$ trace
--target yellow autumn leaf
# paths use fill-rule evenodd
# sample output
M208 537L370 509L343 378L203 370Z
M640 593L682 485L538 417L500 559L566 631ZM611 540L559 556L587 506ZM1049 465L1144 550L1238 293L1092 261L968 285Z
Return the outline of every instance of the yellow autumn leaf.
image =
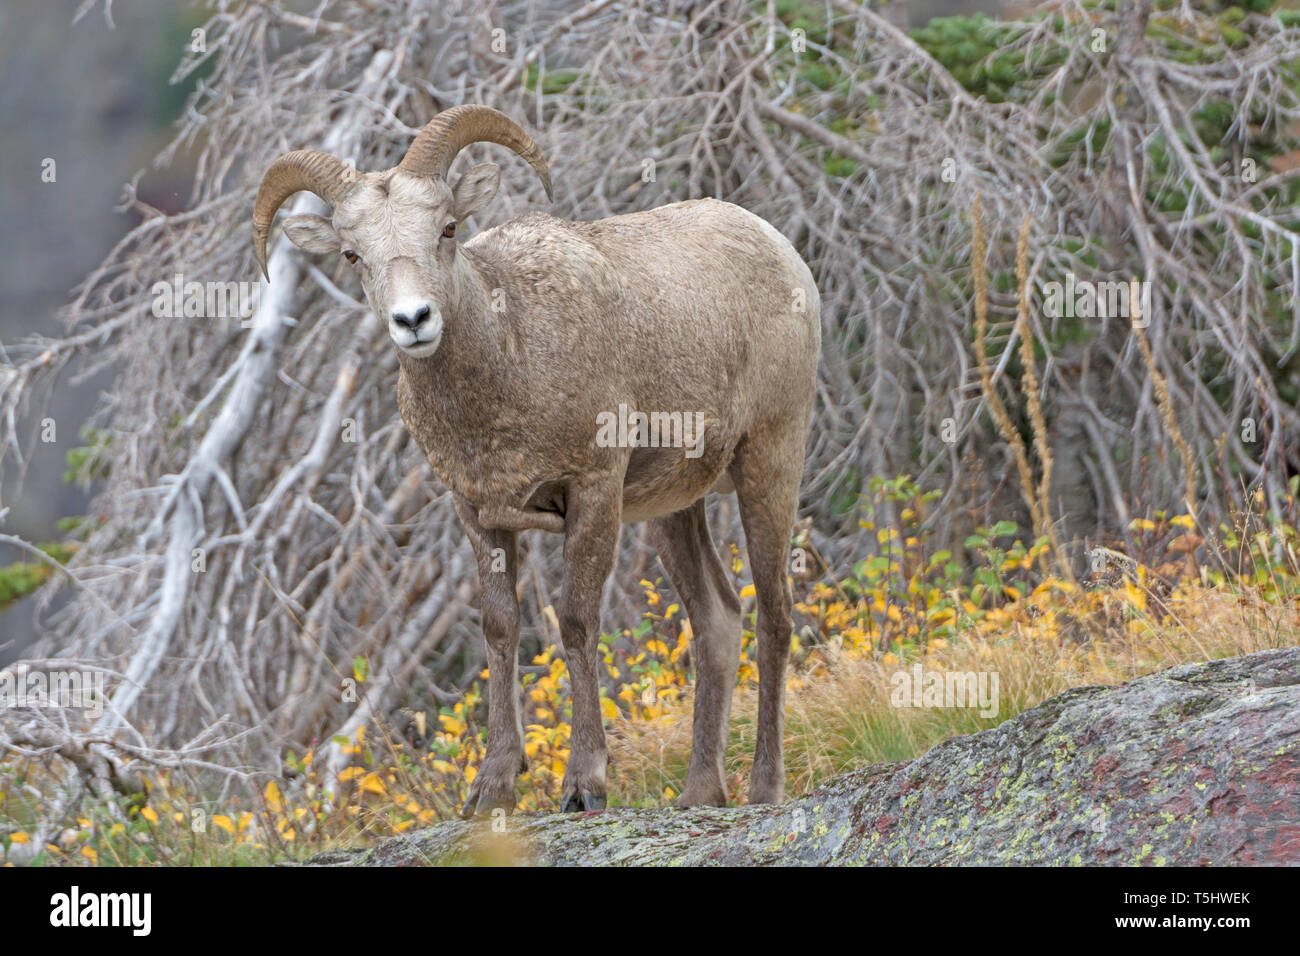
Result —
M619 718L620 711L614 701L607 697L601 697L600 702L602 716L612 720Z
M456 737L462 736L465 732L467 728L465 723L452 715L440 714L439 721L444 732Z
M383 782L375 772L371 771L364 776L359 782L358 786L360 790L379 795L383 795L386 791Z
M270 809L277 811L281 809L281 795L277 782L271 779L267 784L264 790L264 797Z
M27 832L19 831L10 835L10 842L13 844L26 844L31 840Z
M1131 604L1140 611L1145 611L1147 605L1146 592L1139 587L1135 586L1127 581L1123 585L1126 596Z
M742 599L755 596L756 592L755 586L753 584L749 584L742 587L739 595Z
M356 766L346 768L339 773L337 778L339 782L346 782L364 773L364 768Z
M150 806L146 805L141 811L141 816L152 824L157 824L159 819L157 812Z
M218 814L213 816L212 821L213 825L231 834L236 832L234 824L229 817L223 814Z
M80 853L81 855L92 862L97 862L98 856L97 851L91 847L87 846L81 848Z

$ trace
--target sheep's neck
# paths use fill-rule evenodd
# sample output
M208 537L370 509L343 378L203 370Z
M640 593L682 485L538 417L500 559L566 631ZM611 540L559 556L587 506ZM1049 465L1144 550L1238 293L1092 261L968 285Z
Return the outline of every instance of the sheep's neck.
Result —
M478 424L489 428L501 410L509 408L514 398L509 366L514 352L510 339L511 331L493 312L491 306L491 278L480 271L483 266L460 250L453 261L442 344L432 356L417 359L399 351L399 365L412 393L420 396L426 410L443 423L455 423L460 429Z

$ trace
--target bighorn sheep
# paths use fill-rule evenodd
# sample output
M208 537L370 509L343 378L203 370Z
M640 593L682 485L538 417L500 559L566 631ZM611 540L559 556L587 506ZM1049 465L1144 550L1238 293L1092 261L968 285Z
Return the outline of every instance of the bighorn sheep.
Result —
M706 525L705 495L711 489L737 494L757 598L759 714L749 802L779 802L783 797L784 683L792 628L788 560L813 399L820 338L819 296L810 271L787 239L764 220L732 204L705 198L593 222L565 221L534 212L460 242L456 227L495 196L501 173L495 164L475 165L450 186L446 178L456 154L475 141L506 145L530 164L551 196L549 170L536 143L508 117L485 106L447 109L424 127L396 168L363 174L324 152L300 149L277 158L260 184L253 219L255 252L265 273L267 237L277 208L294 192L309 189L333 205L332 218L302 214L285 220L284 233L309 253L340 253L358 269L367 299L399 349L398 407L408 429L447 488L476 554L489 669L488 749L462 812L464 816L515 806L515 777L525 762L518 687L517 534L531 528L565 534L563 585L556 609L573 698L571 752L561 791L564 811L605 807L607 748L599 703L598 642L602 588L613 567L621 523L643 521L693 625L696 680L692 755L679 805L725 804L724 759L741 636L741 607ZM629 410L693 417L705 429L689 450L645 441L644 420L623 442L598 439L599 423Z

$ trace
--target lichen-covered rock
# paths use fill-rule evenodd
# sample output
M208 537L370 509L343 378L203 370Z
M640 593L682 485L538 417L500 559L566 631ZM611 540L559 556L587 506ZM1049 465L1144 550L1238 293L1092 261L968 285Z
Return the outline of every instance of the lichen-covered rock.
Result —
M1300 864L1300 647L1179 667L1114 688L1088 687L1063 693L987 732L948 740L910 762L878 765L841 776L801 799L780 806L725 809L615 809L585 814L516 816L497 822L445 823L362 850L325 854L311 862L330 864L518 863L589 865L1092 864Z

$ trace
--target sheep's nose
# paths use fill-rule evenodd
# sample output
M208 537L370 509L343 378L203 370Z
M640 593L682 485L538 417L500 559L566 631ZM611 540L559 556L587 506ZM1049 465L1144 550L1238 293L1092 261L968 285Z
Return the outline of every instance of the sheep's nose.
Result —
M430 314L430 307L427 305L422 305L415 309L412 315L405 312L394 311L392 314L392 320L397 324L412 330L416 329Z

